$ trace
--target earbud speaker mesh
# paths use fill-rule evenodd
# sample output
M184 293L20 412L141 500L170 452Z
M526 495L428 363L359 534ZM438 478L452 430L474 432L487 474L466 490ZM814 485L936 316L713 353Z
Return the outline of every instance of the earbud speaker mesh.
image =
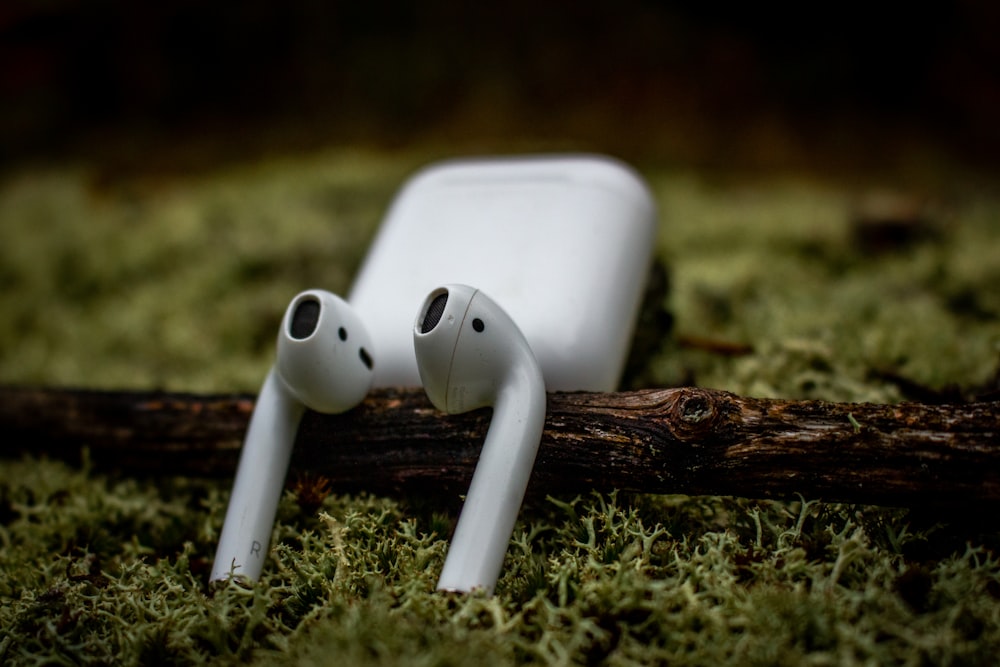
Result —
M434 329L443 315L448 298L448 292L443 292L432 300L427 309L423 320L421 324L420 333L427 333Z
M313 299L305 299L297 305L291 319L290 328L290 334L292 338L299 340L303 340L309 337L315 330L318 324L320 312L320 306L319 302Z

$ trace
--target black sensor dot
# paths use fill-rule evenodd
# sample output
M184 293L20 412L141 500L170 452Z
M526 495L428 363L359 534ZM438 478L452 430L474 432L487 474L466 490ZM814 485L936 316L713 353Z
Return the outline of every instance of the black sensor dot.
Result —
M338 330L338 335L341 341L346 341L348 337L347 331L344 327L340 327Z
M473 329L477 332L481 332L485 330L485 325L483 321L479 318L473 318L472 325Z
M371 357L363 347L359 349L359 356L363 364L370 370L373 368L373 361Z

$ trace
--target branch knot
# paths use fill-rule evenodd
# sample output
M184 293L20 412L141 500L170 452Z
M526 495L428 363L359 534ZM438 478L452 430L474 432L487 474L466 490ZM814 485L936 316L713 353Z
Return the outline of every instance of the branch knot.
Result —
M695 388L679 389L668 406L666 423L673 437L679 440L695 440L711 437L716 440L720 434L728 430L725 426L726 417L731 411L726 395L719 392Z

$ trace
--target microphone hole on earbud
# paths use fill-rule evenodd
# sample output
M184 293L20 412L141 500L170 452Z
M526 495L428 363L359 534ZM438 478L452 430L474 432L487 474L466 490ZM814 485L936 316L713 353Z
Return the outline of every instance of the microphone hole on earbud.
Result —
M370 370L373 368L373 361L371 357L367 351L363 347L359 349L359 356L363 364Z
M346 341L348 337L347 331L344 327L340 327L338 330L338 336L341 341Z
M472 325L473 329L477 332L483 332L485 328L484 322L479 318L473 318Z

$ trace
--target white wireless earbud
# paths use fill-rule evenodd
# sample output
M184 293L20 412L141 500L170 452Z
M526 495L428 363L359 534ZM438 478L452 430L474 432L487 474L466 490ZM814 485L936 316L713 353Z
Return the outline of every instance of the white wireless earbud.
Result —
M469 591L479 588L491 594L495 586L537 453L545 421L546 394L543 376L530 347L514 321L493 301L477 289L463 285L447 285L432 291L419 311L414 330L414 345L420 378L431 402L440 410L453 414L493 405L492 419L438 584L438 590Z
M286 310L277 339L277 358L261 389L247 430L230 500L209 581L224 579L232 573L250 580L258 579L262 570L299 423L306 407L325 414L347 411L362 401L370 388L373 374L370 336L360 319L343 299L323 290L308 290L297 295Z

